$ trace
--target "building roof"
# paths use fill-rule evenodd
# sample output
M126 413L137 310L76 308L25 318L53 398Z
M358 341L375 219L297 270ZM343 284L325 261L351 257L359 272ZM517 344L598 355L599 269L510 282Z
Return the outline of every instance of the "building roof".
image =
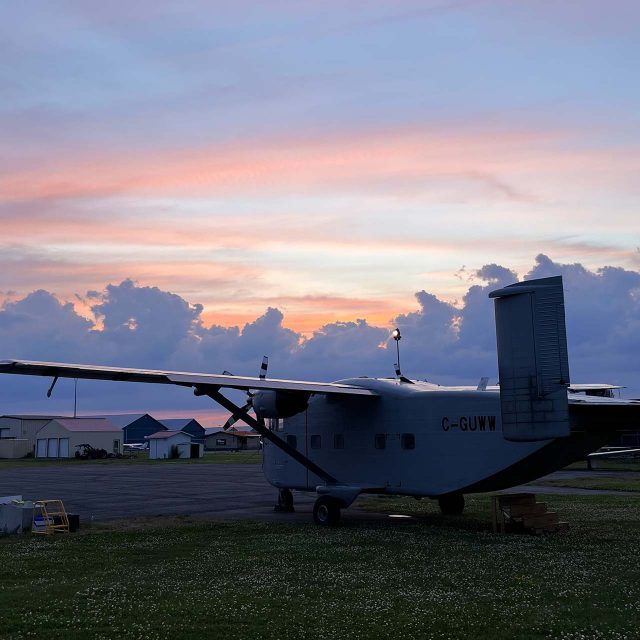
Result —
M192 435L180 430L176 430L172 431L166 430L168 431L160 431L145 437L148 439L168 439L180 434L181 434L191 439Z
M233 430L235 431L227 430L226 431L222 428L206 428L205 431L205 437L217 435L226 435L235 436L240 438L247 437L259 437L260 434L252 431L243 431Z
M147 417L156 422L162 426L164 425L147 413L141 413L139 414L104 414L90 417L102 418L106 418L114 425L122 429L142 418Z
M106 431L111 432L117 432L121 429L104 418L57 418L50 421L59 424L68 431L79 432L91 431L92 432L102 432Z
M0 416L0 418L10 418L28 420L47 420L70 417L71 416L51 415L34 415L24 414L12 415L7 414Z
M172 419L163 419L158 421L169 429L174 430L178 430L182 429L187 426L193 422L198 426L201 427L200 423L194 418L176 418Z

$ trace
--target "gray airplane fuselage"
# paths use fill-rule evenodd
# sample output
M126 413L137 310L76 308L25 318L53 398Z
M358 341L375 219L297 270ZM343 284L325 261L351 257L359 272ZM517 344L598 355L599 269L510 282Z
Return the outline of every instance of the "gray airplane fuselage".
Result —
M352 484L391 494L435 497L451 493L495 490L532 480L583 457L616 434L593 434L583 430L577 420L572 420L572 431L569 437L531 442L514 442L503 438L499 390L480 391L459 387L443 387L423 382L408 383L393 379L356 378L339 381L344 384L365 386L380 394L376 399L340 398L321 395L313 396L304 412L271 424L278 434L320 467L333 475L342 484ZM313 491L323 481L273 444L265 440L263 466L267 480L276 487Z

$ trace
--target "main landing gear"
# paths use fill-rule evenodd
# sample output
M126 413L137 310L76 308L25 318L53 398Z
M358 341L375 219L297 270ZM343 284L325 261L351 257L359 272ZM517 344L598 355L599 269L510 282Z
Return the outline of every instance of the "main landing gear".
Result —
M279 490L278 501L274 507L274 511L279 512L292 513L296 510L294 508L293 495L290 489L284 488Z
M439 497L438 501L441 512L445 515L461 515L464 509L465 503L463 494L459 493L451 493Z
M339 523L341 512L342 502L336 498L326 495L322 495L316 501L313 510L313 517L316 524L323 526L334 526Z

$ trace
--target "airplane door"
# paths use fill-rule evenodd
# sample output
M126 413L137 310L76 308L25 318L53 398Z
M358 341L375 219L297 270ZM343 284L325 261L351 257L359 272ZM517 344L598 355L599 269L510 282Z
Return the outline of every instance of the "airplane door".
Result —
M303 489L307 487L307 472L306 468L273 443L265 440L264 448L263 468L268 480L276 486ZM276 435L281 438L290 446L294 447L306 456L306 410L303 414L299 414L292 419L288 419L285 424L282 420L270 420L270 429L276 431Z

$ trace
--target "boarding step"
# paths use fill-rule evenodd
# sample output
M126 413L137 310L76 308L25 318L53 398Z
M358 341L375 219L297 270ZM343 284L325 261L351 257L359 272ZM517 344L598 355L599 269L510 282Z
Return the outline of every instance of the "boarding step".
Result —
M537 502L535 494L523 493L516 493L512 494L501 494L492 496L492 505L493 527L494 532L499 533L513 532L539 534L568 530L568 523L560 521L559 514L554 511L549 511L546 502Z

